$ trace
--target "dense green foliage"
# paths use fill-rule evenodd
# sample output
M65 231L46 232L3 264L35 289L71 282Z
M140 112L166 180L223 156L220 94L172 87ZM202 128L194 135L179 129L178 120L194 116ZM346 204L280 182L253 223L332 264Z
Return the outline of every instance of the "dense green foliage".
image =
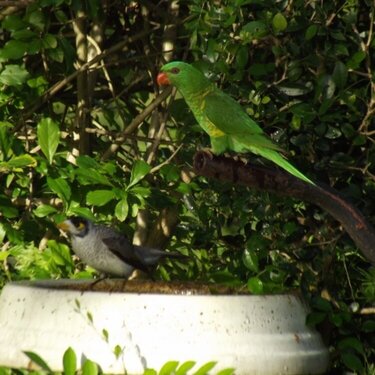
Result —
M374 331L375 273L337 222L318 208L305 203L194 176L191 166L195 149L209 146L208 138L199 128L183 100L175 93L163 103L155 80L159 68L168 58L193 62L224 90L240 101L248 113L287 151L293 164L308 176L333 186L354 202L374 224L375 159L374 6L372 1L328 1L324 2L235 0L216 1L188 0L178 2L120 1L36 0L1 10L0 87L0 234L3 244L0 253L0 283L25 278L91 277L94 271L72 259L68 245L55 228L55 223L67 215L78 214L113 224L139 242L180 251L192 257L187 264L166 264L158 270L159 277L225 282L246 287L254 293L270 293L300 287L315 309L308 322L322 328L324 337L332 349L333 370L349 369L359 373L374 373Z
M163 365L161 369L157 371L154 369L145 369L143 375L184 375L188 374L197 375L210 375L218 363L213 361L198 367L194 361L188 361L181 363L174 361L169 361ZM77 356L74 350L70 346L65 352L62 359L62 366L63 370L62 374L67 375L73 375L78 373L84 375L94 375L103 374L98 364L89 359L85 358L81 364L77 366ZM42 375L46 373L60 374L57 372L53 372L45 360L35 353L31 352L24 352L34 365L37 365L41 370L32 372L33 375ZM214 372L218 375L232 375L235 371L229 368ZM11 371L0 367L0 375L11 375Z

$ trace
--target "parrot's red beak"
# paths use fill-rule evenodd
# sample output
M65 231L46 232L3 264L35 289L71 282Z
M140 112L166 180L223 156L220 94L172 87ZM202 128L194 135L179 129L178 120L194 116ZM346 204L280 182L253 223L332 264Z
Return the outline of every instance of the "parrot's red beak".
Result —
M157 78L157 82L159 86L169 85L170 83L170 82L166 73L164 72L162 72L158 74Z

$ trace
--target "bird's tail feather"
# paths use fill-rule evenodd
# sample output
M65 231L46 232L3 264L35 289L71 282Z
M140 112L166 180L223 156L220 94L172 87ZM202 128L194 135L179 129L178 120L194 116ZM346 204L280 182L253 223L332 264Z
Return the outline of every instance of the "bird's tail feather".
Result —
M304 181L313 185L315 185L315 183L303 174L283 157L281 154L272 150L257 150L257 154L266 158L267 159L272 161L279 166L294 176Z
M164 258L187 259L188 257L180 253L176 252L169 252L162 250L148 247L140 246L134 246L136 252L138 252L146 265L155 265L163 258Z

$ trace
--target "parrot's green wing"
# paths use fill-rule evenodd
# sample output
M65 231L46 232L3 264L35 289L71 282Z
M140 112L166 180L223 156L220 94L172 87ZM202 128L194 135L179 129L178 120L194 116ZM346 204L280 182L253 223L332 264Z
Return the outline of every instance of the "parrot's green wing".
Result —
M247 149L252 152L254 152L253 148L264 148L282 152L282 148L273 142L263 131L256 122L251 119L244 111L240 104L229 96L218 90L216 90L204 97L204 105L203 110L208 120L224 133L231 137L233 142L241 140L244 144L242 148Z
M211 122L214 126L226 134L229 140L227 141L231 149L237 152L243 152L247 150L272 161L291 174L300 179L312 184L315 184L300 172L294 166L288 162L284 156L280 154L283 150L270 139L263 131L256 122L251 119L244 111L242 107L235 100L218 90L215 91L205 96L203 110L206 116L207 121Z

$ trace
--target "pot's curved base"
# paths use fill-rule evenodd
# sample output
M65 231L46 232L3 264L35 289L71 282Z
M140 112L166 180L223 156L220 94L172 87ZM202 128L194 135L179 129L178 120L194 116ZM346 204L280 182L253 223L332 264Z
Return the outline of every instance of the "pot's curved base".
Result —
M126 283L130 289L141 282L117 280L106 281L101 287L91 281L56 280L8 283L4 288L0 297L0 365L17 368L31 365L23 351L32 351L41 356L53 370L62 371L62 355L69 346L73 348L80 359L89 358L100 365L104 373L142 374L145 368L159 369L170 360L184 361L191 360L196 361L198 366L211 361L218 361L215 370L231 367L236 369L235 374L307 374L324 373L328 366L328 352L322 343L319 334L305 326L307 308L296 294L258 296L237 294L226 295L217 287L195 287L191 283L174 294L162 294L171 287L169 283L145 283L155 288L147 293L140 292L137 288L131 292L123 292L123 287ZM100 291L104 284L113 288ZM122 351L118 357L119 347Z

